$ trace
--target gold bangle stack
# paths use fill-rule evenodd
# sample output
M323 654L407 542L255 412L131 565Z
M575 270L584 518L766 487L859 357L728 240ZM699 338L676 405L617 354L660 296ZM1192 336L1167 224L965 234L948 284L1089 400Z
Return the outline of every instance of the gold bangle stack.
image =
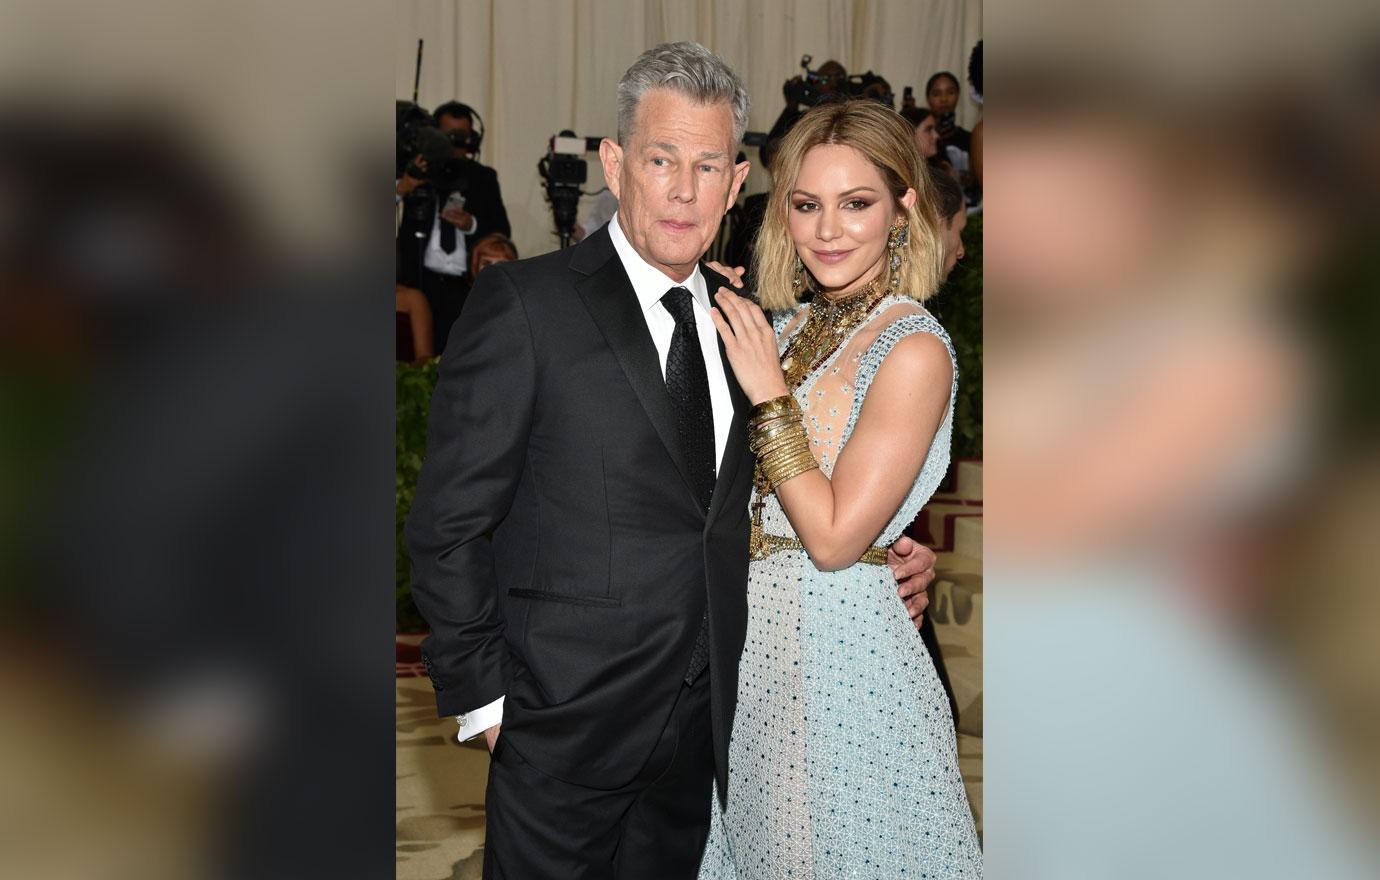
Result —
M803 414L799 404L792 395L787 394L764 402L754 407L751 415L749 446L757 457L760 469L770 489L774 490L787 480L819 467L809 447L808 436L802 421Z

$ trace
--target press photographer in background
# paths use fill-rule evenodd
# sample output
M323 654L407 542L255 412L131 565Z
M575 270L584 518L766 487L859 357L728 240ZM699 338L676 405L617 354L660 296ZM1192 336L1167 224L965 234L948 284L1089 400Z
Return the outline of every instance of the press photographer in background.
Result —
M469 269L469 252L475 242L492 233L512 234L495 171L473 158L479 153L484 135L482 120L472 108L455 100L439 106L431 117L413 104L399 103L398 112L399 171L395 192L403 207L397 238L397 282L423 291L434 317L435 351L443 351L451 328L460 313L472 281Z

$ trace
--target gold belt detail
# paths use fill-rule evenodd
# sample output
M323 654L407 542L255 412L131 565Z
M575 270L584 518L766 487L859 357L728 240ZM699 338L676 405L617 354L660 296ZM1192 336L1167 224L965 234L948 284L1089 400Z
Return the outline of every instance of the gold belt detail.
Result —
M750 560L761 560L779 552L793 550L805 550L804 546L798 539L768 534L753 523L750 539ZM887 548L874 546L865 550L858 561L866 564L883 565L887 564Z

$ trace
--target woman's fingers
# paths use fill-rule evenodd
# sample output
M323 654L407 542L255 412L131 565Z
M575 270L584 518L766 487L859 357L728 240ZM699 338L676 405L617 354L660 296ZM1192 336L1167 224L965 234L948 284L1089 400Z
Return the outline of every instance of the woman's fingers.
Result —
M710 307L710 316L725 344L726 349L736 344L737 340L732 328L719 308Z

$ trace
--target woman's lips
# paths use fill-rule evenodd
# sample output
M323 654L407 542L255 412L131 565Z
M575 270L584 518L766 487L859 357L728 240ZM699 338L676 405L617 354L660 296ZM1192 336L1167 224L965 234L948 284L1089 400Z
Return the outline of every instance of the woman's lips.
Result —
M819 261L828 264L835 264L841 262L851 255L855 249L836 251L821 251L812 249L812 252Z

